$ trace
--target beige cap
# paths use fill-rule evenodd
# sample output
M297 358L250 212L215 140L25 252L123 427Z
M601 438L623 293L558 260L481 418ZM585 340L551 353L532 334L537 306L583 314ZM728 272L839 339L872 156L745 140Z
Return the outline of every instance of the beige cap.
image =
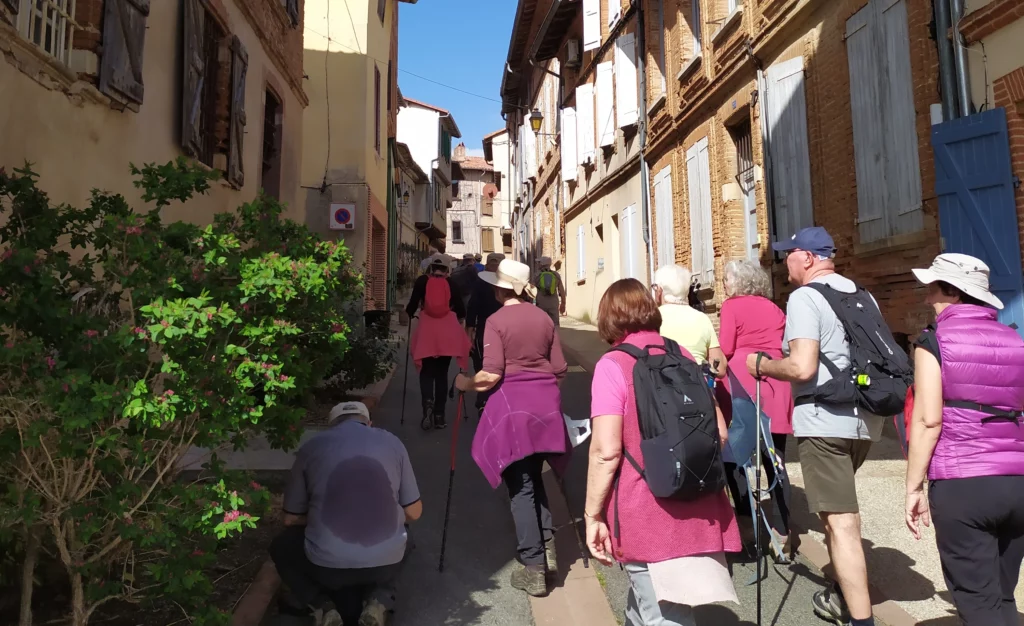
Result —
M504 254L500 253L491 253L487 255L487 263L489 264L493 262L502 262L505 258Z
M542 256L538 262L540 267L550 267L552 264L552 259L547 256Z
M330 412L328 421L332 422L344 416L359 415L368 420L370 419L370 414L368 409L365 404L361 402L352 401L340 403L334 406Z

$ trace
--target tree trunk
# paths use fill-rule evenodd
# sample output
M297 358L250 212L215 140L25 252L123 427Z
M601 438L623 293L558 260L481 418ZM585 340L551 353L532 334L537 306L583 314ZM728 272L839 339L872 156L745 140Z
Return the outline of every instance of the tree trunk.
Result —
M90 614L86 603L82 575L74 572L71 576L72 600L72 626L87 626Z
M40 530L35 527L30 527L26 530L25 545L25 552L22 567L22 580L21 599L19 615L19 626L32 626L33 622L32 604L34 588L34 575L41 543Z

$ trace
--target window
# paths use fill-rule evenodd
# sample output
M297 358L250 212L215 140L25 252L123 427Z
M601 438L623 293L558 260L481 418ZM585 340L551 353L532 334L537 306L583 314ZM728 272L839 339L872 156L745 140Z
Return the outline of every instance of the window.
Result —
M374 143L377 154L380 155L381 149L381 77L379 69L375 63L374 72L374 78L375 82L374 89L375 98L374 102L375 120L374 133L375 131Z
M377 12L380 20L383 24L385 17L386 4L387 0L378 0L377 8Z
M656 56L656 67L658 74L659 87L660 91L659 95L664 95L666 90L666 82L665 78L666 64L665 26L664 13L664 0L657 0L657 10L658 38L658 50Z
M687 151L686 158L691 238L691 268L693 275L705 286L714 286L714 261L713 234L708 146L708 140L705 136Z
M68 64L75 25L74 16L74 0L21 0L18 23L18 30L26 39L37 46L47 54L62 63Z
M265 194L276 199L280 199L281 153L282 137L282 109L281 102L272 91L267 90L265 95L263 139L260 185Z
M729 130L733 139L736 156L736 182L739 186L745 225L747 258L755 260L759 257L759 243L757 223L757 214L755 190L755 166L753 160L751 126L751 121L747 120L740 125Z
M577 231L577 281L583 281L586 276L585 231L585 225L579 224Z
M661 267L675 262L674 229L674 215L672 197L672 188L671 167L666 167L656 174L654 180L654 193L656 229L657 257L657 266Z
M691 29L693 37L694 47L694 58L701 55L702 32L702 28L700 0L691 0Z
M462 222L459 220L452 220L452 236L453 242L458 243L463 243L463 237Z
M495 172L493 175L494 184L495 184L497 191L501 192L502 186L502 180L504 175L499 172Z
M495 248L494 243L494 230L490 228L483 228L481 234L481 242L482 252L488 253L493 252Z
M912 76L910 58L906 0L872 0L850 19L846 27L858 203L858 226L861 243L868 243L896 235L919 231L923 228L922 193Z
M229 140L228 132L231 121L218 114L231 96L222 92L232 79L232 65L221 61L226 35L217 22L208 13L200 0L186 0L183 39L183 48L185 57L183 87L183 122L182 139L185 153L214 168L223 165L214 163L215 155L224 153Z

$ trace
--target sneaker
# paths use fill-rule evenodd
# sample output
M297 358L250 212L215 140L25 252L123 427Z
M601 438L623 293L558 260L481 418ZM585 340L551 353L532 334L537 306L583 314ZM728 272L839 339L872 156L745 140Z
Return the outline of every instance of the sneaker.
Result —
M815 593L812 597L812 605L815 615L821 619L832 623L838 626L845 626L850 622L850 617L845 602L842 597L837 584L833 582L831 585L822 590Z
M549 576L557 574L558 570L557 558L554 537L546 542L545 549L545 554L547 573Z
M534 597L543 597L548 595L544 566L522 566L512 572L510 580L513 588L521 590Z
M387 609L378 601L374 599L370 599L366 604L361 614L358 622L359 626L385 626L387 618Z
M443 429L447 427L445 415L443 414L435 414L433 417L433 427L436 429Z
M421 422L421 428L424 430L430 430L433 426L432 408L433 404L432 400L424 400L423 407L423 416Z
M318 626L343 626L342 618L337 610L331 609L324 614L322 618L317 621Z

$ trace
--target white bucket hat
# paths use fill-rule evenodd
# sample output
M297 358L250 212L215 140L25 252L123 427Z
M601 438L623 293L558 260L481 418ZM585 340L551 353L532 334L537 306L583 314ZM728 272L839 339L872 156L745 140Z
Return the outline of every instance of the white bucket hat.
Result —
M990 269L983 261L968 255L956 253L945 253L937 256L929 269L913 269L913 274L920 283L929 284L939 281L950 284L969 296L986 303L998 309L1002 309L1004 305L998 297L991 293L989 283Z
M479 274L480 278L490 284L501 288L513 290L518 295L525 292L528 297L533 298L536 294L536 289L530 283L530 270L528 266L522 263L508 259L503 259L495 272L484 271Z

